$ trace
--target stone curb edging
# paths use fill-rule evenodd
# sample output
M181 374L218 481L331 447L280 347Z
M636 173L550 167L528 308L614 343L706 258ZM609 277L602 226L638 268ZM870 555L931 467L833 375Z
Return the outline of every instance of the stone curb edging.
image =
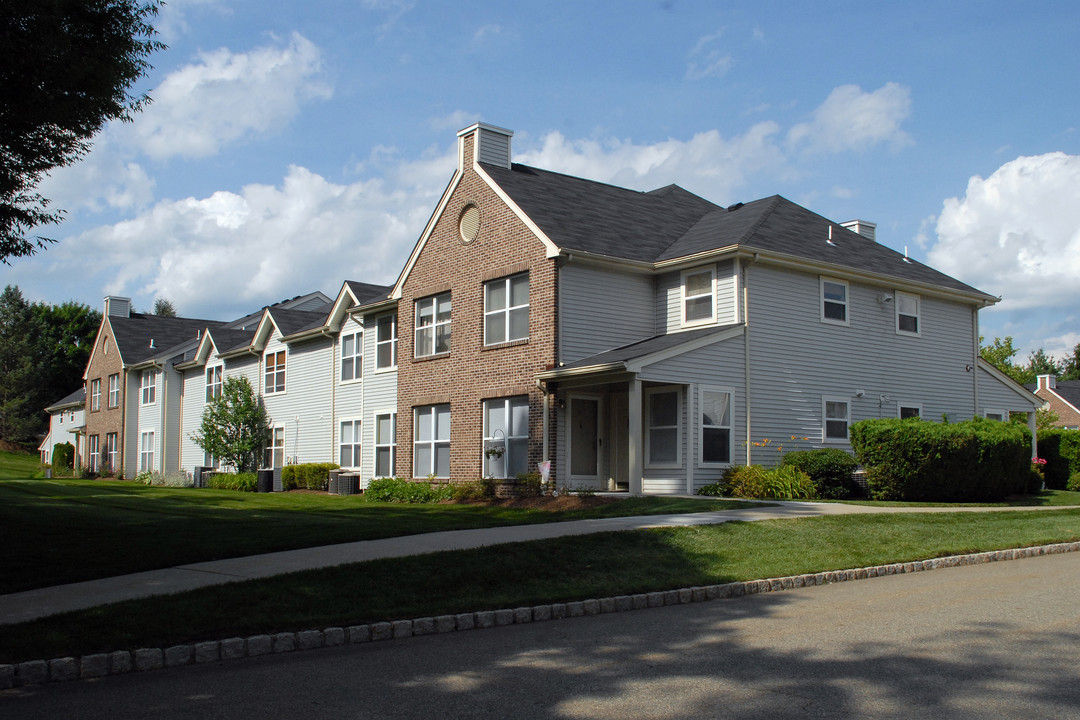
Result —
M148 648L0 665L0 690L12 688L138 672L328 647L562 619L707 601L892 575L1079 551L1080 541L937 558L927 560L670 590L561 603L382 622L355 626L237 637L162 648Z

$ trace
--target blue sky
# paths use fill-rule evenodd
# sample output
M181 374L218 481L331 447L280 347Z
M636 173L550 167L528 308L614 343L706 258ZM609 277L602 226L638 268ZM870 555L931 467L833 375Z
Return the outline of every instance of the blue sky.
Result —
M1004 300L980 316L986 337L1012 335L1024 354L1038 346L1060 356L1080 342L1080 81L1080 4L1073 2L602 2L432 2L397 0L171 0L155 23L169 48L153 58L155 68L145 83L155 102L132 123L106 127L85 162L55 172L40 189L69 215L49 250L0 268L0 282L18 284L29 299L57 302L73 299L99 307L104 294L128 295L142 311L164 296L185 316L225 319L316 288L334 296L344 280L392 283L454 170L456 131L479 120L514 130L514 161L644 190L675 183L723 205L780 194L838 222L858 218L878 223L878 239Z

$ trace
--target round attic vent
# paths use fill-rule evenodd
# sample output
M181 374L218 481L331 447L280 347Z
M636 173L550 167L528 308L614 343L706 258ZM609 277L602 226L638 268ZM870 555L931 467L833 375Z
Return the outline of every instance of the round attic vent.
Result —
M476 239L478 235L480 226L480 212L478 207L473 204L468 204L462 211L459 220L459 231L462 242L469 243Z

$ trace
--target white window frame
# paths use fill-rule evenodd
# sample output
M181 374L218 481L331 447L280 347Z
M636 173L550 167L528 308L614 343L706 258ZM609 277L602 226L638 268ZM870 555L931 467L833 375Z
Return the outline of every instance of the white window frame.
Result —
M100 450L100 436L95 434L90 436L88 444L88 469L92 472L96 472L99 466Z
M1007 411L996 409L984 409L983 416L986 419L991 419L1003 422L1007 421L1009 416ZM992 415L998 417L991 417Z
M850 286L848 282L843 280L822 276L819 278L820 314L820 320L824 323L845 326L850 325ZM844 288L844 300L840 301L833 298L827 298L826 289L827 284L840 286ZM842 307L844 316L843 320L827 317L826 312L827 305L836 305Z
M221 397L223 386L223 365L206 366L205 376L206 380L205 393L205 401L208 402L217 397Z
M120 403L120 375L117 373L108 376L108 408L114 408L119 407Z
M730 387L703 385L699 387L697 409L698 407L698 465L703 468L720 467L727 467L733 464L734 453L733 441L734 435L733 429L734 419L734 389ZM714 424L706 425L702 409L704 405L704 397L706 393L724 394L728 396L727 418L728 425ZM727 461L706 461L704 455L706 446L705 435L706 429L727 430L728 436Z
M270 444L265 448L264 464L266 468L273 469L279 468L284 466L285 454L285 426L276 426L270 428Z
M895 303L895 330L897 334L911 336L920 336L922 327L921 318L921 299L919 295L901 292L894 292ZM905 329L901 328L901 321L902 317L913 317L915 324L915 330ZM906 302L914 302L915 306L915 313L901 313L901 307Z
M821 431L822 433L822 442L832 444L848 444L850 440L851 416L851 398L847 397L831 396L823 396L821 405L822 419ZM828 433L828 426L829 422L837 422L842 420L845 424L845 433L843 438L830 436ZM846 414L843 418L835 417L828 417L828 408L830 403L843 403L846 409Z
M529 339L530 276L528 272L524 272L484 283L484 346L492 346ZM511 337L511 316L515 311L519 312L525 310L526 318L526 332L524 336L518 337ZM526 300L524 304L512 305L512 289L514 281L524 278L526 286ZM491 309L490 304L490 289L500 285L504 288L505 307ZM496 321L500 315L502 319L503 340L491 341L488 337L488 320Z
M482 472L483 476L501 479L516 477L517 473L511 475L508 470L511 466L510 459L520 460L515 456L519 452L524 454L524 469L520 472L528 472L529 428L531 419L529 415L529 397L525 395L488 399L483 402L483 443ZM489 409L502 404L505 428L491 428L489 422ZM514 408L523 406L526 411L525 428L514 427L513 418ZM487 452L490 448L502 448L503 452L500 457L488 457ZM520 461L513 464L520 465Z
M339 418L338 425L338 461L341 468L357 469L361 468L362 454L362 422L360 418ZM348 448L350 462L345 462L344 451ZM349 442L345 442L346 426L351 437Z
M644 392L645 400L644 424L645 432L645 468L678 468L682 466L683 422L683 410L682 387L676 385L646 388ZM653 398L657 395L674 393L676 397L676 423L672 425L652 425L652 408ZM653 431L668 430L676 430L675 451L675 460L653 460L652 455L652 441Z
M413 421L413 478L426 478L431 475L444 480L449 478L449 467L446 475L437 475L437 450L441 447L450 448L451 428L451 407L449 403L443 404L420 406L414 408ZM424 446L428 447L430 462L427 467L417 467L417 450ZM423 422L431 424L427 427L429 439L421 440L420 436L421 414L430 410L430 416L423 418ZM439 418L444 411L447 419L447 428L445 437L438 436Z
M357 329L350 332L343 332L339 338L339 383L344 384L354 383L363 380L363 329ZM351 354L346 355L346 340L350 340L353 346L353 350Z
M140 440L140 472L149 471L154 471L155 448L155 433L151 431L141 433Z
M896 415L897 419L903 419L903 409L913 409L917 411L915 417L922 418L922 405L919 403L897 402Z
M396 432L396 411L387 411L374 414L374 420L375 452L373 460L373 473L375 477L396 477L396 455L397 451ZM379 473L379 459L382 452L388 455L388 473ZM381 433L382 421L385 417L390 423L389 437L383 437Z
M101 379L93 379L91 382L91 400L90 407L91 411L96 411L100 410L101 404Z
M681 327L694 327L716 323L717 286L716 265L704 268L701 267L683 271L680 276L680 309ZM689 320L687 310L688 302L698 300L705 297L709 298L709 313L708 317ZM709 273L709 292L688 295L687 288L688 278Z
M375 318L376 334L376 356L375 360L376 372L386 372L396 370L397 366L397 347L398 341L397 318L396 313L388 313ZM383 347L389 347L390 358L391 362L387 365L382 364ZM389 320L390 337L385 339L381 336L385 320Z
M117 470L117 464L116 462L118 450L118 433L115 432L106 434L105 447L105 451L107 458L107 464L109 469L114 471Z
M140 401L143 406L156 404L157 376L159 372L155 369L149 370L145 370L141 373L140 382Z
M265 395L285 394L287 385L287 351L283 348L265 352L263 358L263 387ZM282 362L278 363L276 359L280 354ZM272 367L270 362L271 358L275 359ZM273 386L269 385L272 377Z
M440 356L449 354L451 345L452 319L452 301L450 292L446 292L416 300L414 304L414 357L419 358ZM430 322L421 323L421 312L429 306L431 310ZM421 338L430 336L430 352L421 352L422 346L428 344L426 340L422 342ZM439 315L440 309L444 302L447 306L445 319L440 319ZM445 349L438 349L440 337L445 332Z

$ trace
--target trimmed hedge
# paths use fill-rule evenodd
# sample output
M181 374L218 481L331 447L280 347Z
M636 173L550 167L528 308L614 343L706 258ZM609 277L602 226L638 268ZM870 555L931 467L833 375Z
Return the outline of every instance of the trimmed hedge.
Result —
M207 487L215 489L235 490L245 492L255 492L257 488L257 474L252 472L246 472L242 473L214 473L210 475L207 480Z
M1065 489L1072 475L1080 472L1080 430L1068 430L1057 428L1040 431L1037 443L1039 457L1047 461L1043 469L1047 488L1056 489Z
M300 488L314 490L327 490L330 471L341 467L335 463L307 463L305 464L287 465L282 468L281 478L283 490L290 490Z
M1037 491L1042 478L1031 470L1031 433L1025 426L979 418L959 423L944 424L912 419L874 419L857 422L851 426L851 443L858 461L865 467L869 493L872 499L941 502L979 502L1000 501L1013 494Z
M370 481L365 491L365 495L370 501L396 503L435 503L455 498L457 491L455 486L448 483L434 485L426 481L415 481L399 478L378 478Z
M829 499L844 499L862 491L854 485L852 477L859 464L851 454L837 448L822 448L810 450L789 452L783 456L782 465L795 467L807 474L815 484L818 497Z
M75 447L70 443L65 442L54 445L52 456L52 464L53 468L66 468L70 469L74 467Z

